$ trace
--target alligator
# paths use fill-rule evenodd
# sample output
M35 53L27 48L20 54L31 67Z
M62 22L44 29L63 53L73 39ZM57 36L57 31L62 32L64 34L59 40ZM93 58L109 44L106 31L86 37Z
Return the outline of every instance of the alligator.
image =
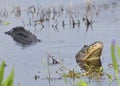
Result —
M75 57L76 57L76 62L78 63L82 61L90 61L100 59L100 58L102 51L103 47L103 43L98 41L96 42L95 42L89 45L84 45L82 49L77 53Z
M10 31L8 31L4 33L10 35L13 39L15 41L23 46L25 46L37 43L37 42L41 42L41 40L39 39L37 39L37 37L29 31L24 28L25 27L20 26L12 28Z

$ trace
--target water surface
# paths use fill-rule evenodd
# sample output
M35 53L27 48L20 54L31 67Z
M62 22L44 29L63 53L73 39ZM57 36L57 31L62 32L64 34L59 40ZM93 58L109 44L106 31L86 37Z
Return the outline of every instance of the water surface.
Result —
M109 70L108 64L111 64L111 58L110 49L111 43L113 39L118 43L120 43L119 37L120 38L119 32L120 34L120 14L119 9L120 7L119 0L109 0L103 1L105 0L98 1L92 0L90 4L94 5L91 11L87 13L86 10L86 2L84 1L80 1L76 0L72 1L67 0L63 1L64 0L59 0L59 4L57 0L33 0L29 1L25 0L11 0L13 1L6 0L2 0L0 4L0 10L5 10L9 13L7 17L3 16L0 16L0 20L5 21L11 23L7 25L0 24L0 55L1 61L4 60L8 66L6 68L5 73L5 77L7 76L12 68L13 66L15 69L15 82L14 80L15 86L17 86L19 82L21 86L55 86L66 86L70 81L73 85L73 80L69 78L67 83L64 79L56 80L49 81L45 78L48 77L48 68L44 64L47 60L47 56L49 55L53 56L58 60L62 59L63 61L64 66L72 70L74 67L76 71L80 72L80 68L77 64L75 60L75 56L78 51L84 46L82 45L88 44L88 45L96 41L102 41L104 45L103 52L102 51L101 61L105 72L109 73L114 74L113 71ZM19 45L9 36L3 33L17 26L23 26L27 29L34 33L37 37L38 38L42 40L43 41L32 46L26 47L24 48ZM43 23L44 27L43 29L41 25L37 25L35 28L33 21L38 19L42 17L35 14L34 19L32 15L32 14L27 15L28 9L30 6L41 7L46 10L48 8L52 9L55 8L57 13L57 10L59 10L62 5L64 9L64 10L60 17L56 14L55 20L56 18L57 22L50 17L52 19L48 22ZM94 80L90 80L90 83L88 78L83 77L82 80L83 79L88 82L93 86L97 86L106 84L107 85L109 84L109 80L106 76L102 76L102 78L98 81ZM60 77L59 75L55 73L61 66L62 65L55 65L49 67L51 73L51 77L56 78ZM84 22L83 19L86 14L90 20L91 18L93 22L92 27L93 28L89 27L87 33L86 31L86 27ZM17 17L15 17L15 13L13 11L15 6L16 8L18 5L21 9L21 15ZM75 25L74 29L71 23L70 25L70 23L73 17L76 23L79 19L80 21L80 25L81 26ZM36 75L41 76L36 81L34 77ZM63 29L62 23L64 19L65 24L66 24L64 28ZM117 85L115 81L112 85L113 86ZM33 24L29 25L30 18L32 23ZM53 27L53 26L57 25L57 28ZM51 16L53 15L52 13Z

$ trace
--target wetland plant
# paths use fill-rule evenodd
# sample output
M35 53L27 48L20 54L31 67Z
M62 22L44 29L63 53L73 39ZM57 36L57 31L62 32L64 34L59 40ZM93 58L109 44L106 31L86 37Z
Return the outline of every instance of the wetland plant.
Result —
M89 86L88 83L83 80L81 80L74 86Z
M4 71L5 63L4 60L0 66L0 86L13 86L14 82L14 69L12 69L11 73L9 75L5 80L3 80L4 78Z
M18 18L21 16L21 8L18 6L14 6L12 13L14 13L15 17Z
M119 69L118 65L117 56L115 51L116 47L114 39L111 46L111 55L113 66L114 71L116 79L117 79L118 85L119 86L120 86L120 80L119 73ZM117 44L118 55L120 58L120 48Z

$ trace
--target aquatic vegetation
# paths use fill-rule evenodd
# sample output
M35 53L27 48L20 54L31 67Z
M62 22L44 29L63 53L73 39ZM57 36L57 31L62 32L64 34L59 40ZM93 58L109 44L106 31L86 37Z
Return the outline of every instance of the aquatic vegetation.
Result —
M93 23L92 18L90 19L89 20L86 14L84 18L83 16L83 22L85 23L86 27L86 33L88 30L90 26L92 30L93 29L92 25Z
M114 76L108 73L106 73L104 74L108 77L106 78L109 78L110 82L109 80L109 85L107 86L110 86L113 81L114 81L113 77Z
M113 40L111 47L111 56L114 70L116 78L118 82L118 85L120 86L120 80L119 73L119 69L118 65L117 56L115 51L116 45L115 44L115 40ZM119 51L119 47L117 45L118 51L119 54L120 52Z
M33 25L32 24L36 27L38 25L40 25L43 29L45 26L44 22L49 22L51 27L53 27L55 31L59 31L59 25L62 25L63 28L70 28L66 26L70 23L70 25L73 29L76 26L78 26L79 29L80 23L82 24L84 22L84 23L86 26L87 27L86 32L87 32L89 27L92 27L93 22L92 18L90 19L91 18L87 15L85 14L84 13L82 17L84 16L83 21L81 20L80 20L81 18L75 17L73 16L76 15L72 12L75 12L74 7L73 9L74 6L71 8L69 13L67 15L67 9L63 7L58 8L52 7L54 8L49 7L45 8L46 7L36 8L36 6L31 6L31 7L27 9L29 9L29 13L28 15L32 14L33 15L32 18L28 18L29 20L29 25ZM81 77L81 74L75 71L74 72L74 67L72 71L72 69L65 68L63 71L65 72L61 74L61 77L72 78L79 78ZM50 80L52 78L51 75L50 67L49 67L51 64L56 66L56 64L60 64L61 63L52 56L51 55L48 59L47 64L48 62L47 66L48 70L48 76L50 77L46 78ZM82 75L84 75L84 77L86 77L93 73L95 68L92 66L86 65L86 69L87 69ZM20 17L21 15L21 11L24 11L20 9L22 8L15 8L14 12L16 16L16 17ZM86 8L88 11L93 10L94 10L91 4L92 3L88 3L88 6L87 4ZM85 81L84 80L80 80L78 86L82 84L80 83L84 83L81 85L85 86L87 85ZM102 67L101 67L94 71L96 71L100 76L102 69ZM60 16L64 17L63 16L63 13L65 13L65 18L71 21L67 21L63 18L64 19L61 19ZM111 80L113 79L111 75L110 74L106 74L109 78ZM35 79L39 78L39 76L35 75ZM118 67L114 67L115 71L117 68ZM114 63L117 63L115 62L117 61L113 60ZM26 25L28 25L24 23L24 27ZM94 77L94 75L90 75L93 77ZM77 15L81 16L80 14ZM25 36L27 35L22 34ZM29 15L28 17L30 17ZM50 61L51 59L51 63ZM67 73L66 71L67 69ZM5 24L6 26L6 23Z
M113 67L114 73L115 74L111 74L107 72L108 73L104 73L109 79L110 80L109 85L110 86L112 82L116 81L117 79L118 85L119 86L120 86L120 82L119 71L119 58L117 57L120 57L119 54L120 56L120 49L119 44L118 46L115 42L115 40L113 40L111 46L111 54L112 64L107 65L110 67L111 70Z
M17 18L21 16L21 8L18 6L14 6L13 9L12 14L13 12L16 18L17 16Z
M89 86L89 84L83 80L81 80L74 86Z
M0 25L9 25L10 23L8 21L0 20Z
M114 40L111 46L111 54L113 65L113 67L115 71L115 73L117 73L119 69L118 70L118 65L116 56L115 51L115 45Z
M13 86L14 84L14 69L12 69L12 70L8 77L4 80L3 81L4 76L4 72L5 62L3 61L0 67L0 86Z
M81 78L86 78L90 77L92 79L96 78L99 79L103 73L102 70L103 72L103 68L101 66L97 68L96 68L92 66L86 65L88 68L87 67L88 71L80 72L81 71L76 71L76 68L75 68L72 69L67 67L63 64L65 63L58 60L54 59L56 58L54 56L49 54L48 56L47 54L47 57L46 62L44 58L43 64L45 65L46 68L47 66L47 77L45 78L40 77L40 78L48 80L50 82L53 80L59 80L63 79L66 85L71 83L69 83L69 80L73 80L73 82L71 82L72 86L88 86L89 84L88 82ZM53 59L59 62L59 63L58 65L54 64L52 64L53 60ZM59 69L52 71L51 72L51 67L54 66L55 68L55 66ZM35 75L35 79L36 81L39 77L39 75ZM50 59L49 61L48 58L51 59L50 65L49 63ZM100 62L96 61L94 62L98 63ZM76 81L78 82L74 82L74 80ZM50 58L53 57L54 57L54 58Z
M75 69L71 70L65 67L60 67L56 72L57 74L64 78L80 78L80 76L81 76L79 72L78 72L74 70Z
M59 29L60 24L62 28L63 26L63 29L65 29L65 25L70 25L70 28L74 29L76 25L77 26L79 30L81 28L79 28L82 23L84 23L86 27L86 33L89 29L87 28L89 28L93 29L92 24L93 26L93 15L96 14L98 15L100 13L101 9L101 8L105 8L106 10L110 7L108 6L110 5L114 7L117 6L117 3L113 1L108 3L110 3L110 4L106 4L98 6L92 3L91 2L90 0L86 0L86 3L84 7L86 12L84 13L85 14L81 13L81 8L84 8L78 5L75 6L72 2L67 7L62 4L57 7L51 6L47 6L39 4L35 5L32 5L27 8L22 10L22 7L18 6L13 6L13 7L12 11L8 12L10 11L8 10L4 8L5 9L0 9L0 17L4 17L7 18L8 16L8 14L14 13L15 17L15 18L19 18L20 20L19 16L20 18L24 12L28 18L27 18L28 20L22 18L22 20L20 21L22 21L24 26L33 26L38 32L38 27L42 28L39 30L42 30L46 28L47 26L48 25L53 28L53 30L57 31L58 32L60 28ZM79 20L81 19L80 16L84 19L83 20L85 19L85 21ZM48 24L44 25L46 24L44 23L50 23Z
M116 45L118 53L118 57L120 58L120 46L118 45Z
M9 25L11 23L7 22L2 22L2 25Z
M48 65L53 65L60 64L60 62L55 59L54 56L52 56L49 54L48 53L47 60Z
M36 80L41 77L38 75L34 75L34 79Z
M7 18L8 17L8 13L7 9L1 9L0 12L0 17Z

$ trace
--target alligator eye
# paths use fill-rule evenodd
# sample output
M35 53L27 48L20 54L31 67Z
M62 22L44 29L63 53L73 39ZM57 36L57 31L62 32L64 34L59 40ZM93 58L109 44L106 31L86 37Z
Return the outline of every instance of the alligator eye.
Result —
M94 44L93 47L98 45L96 44Z

